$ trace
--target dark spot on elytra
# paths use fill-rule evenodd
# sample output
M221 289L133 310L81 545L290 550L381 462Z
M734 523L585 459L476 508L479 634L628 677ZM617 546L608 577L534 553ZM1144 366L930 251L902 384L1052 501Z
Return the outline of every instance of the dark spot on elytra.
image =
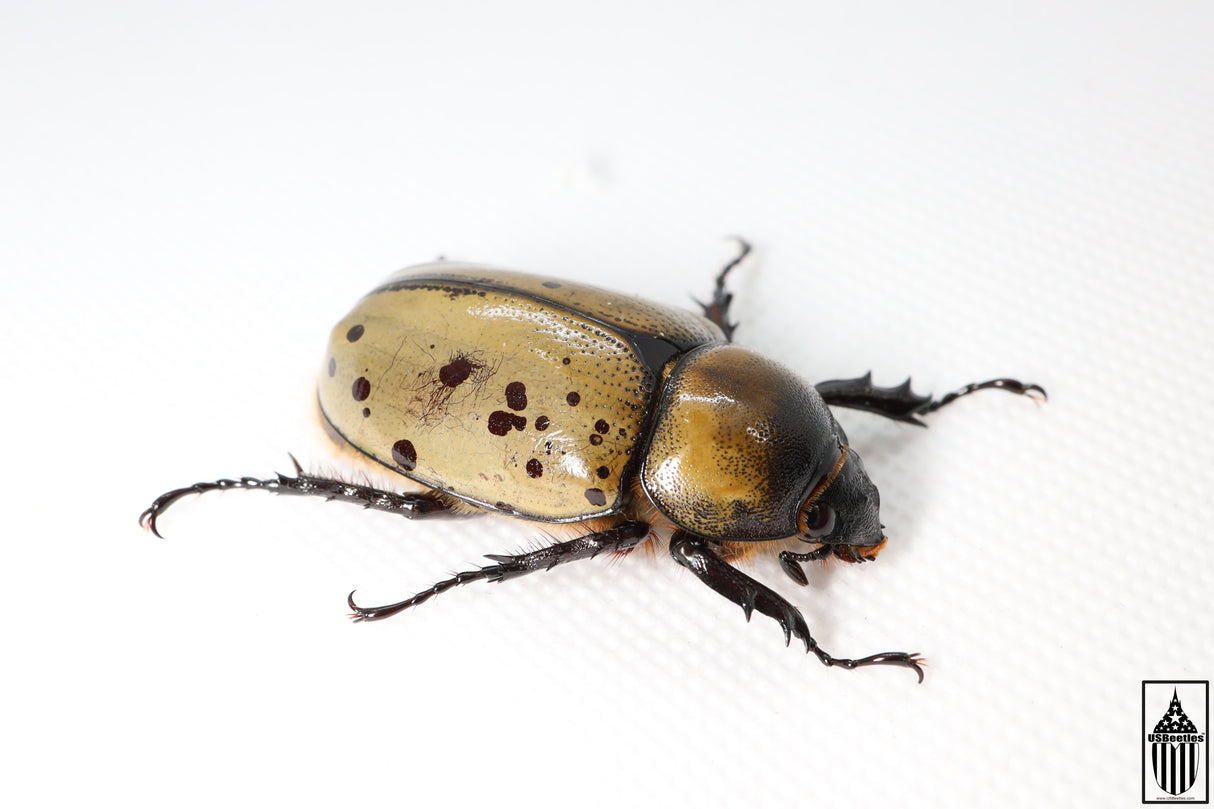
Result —
M620 428L619 429L619 436L622 437L626 437L626 429L622 427Z
M513 512L513 507L509 504L502 501L498 501L495 505L496 509L506 512Z
M360 377L353 382L352 391L352 395L355 401L363 401L368 398L371 390L370 382L364 377Z
M490 433L499 436L504 436L508 434L512 428L522 431L526 426L527 420L523 417L501 410L492 412L488 419L488 429Z
M591 488L584 491L586 499L593 505L598 506L602 506L606 505L606 497L603 491L597 488Z
M392 447L392 457L399 466L406 470L413 470L416 466L417 454L413 444L409 440L403 439L396 442Z
M609 430L609 425L604 419L599 419L595 424L595 429L598 433L602 434L606 434Z
M480 396L485 382L497 372L497 367L490 363L481 351L467 352L456 351L450 355L447 363L438 368L436 373L433 366L419 373L419 381L412 389L425 398L419 420L426 426L434 426L442 422L447 415L454 396L456 403Z
M546 288L553 289L561 288L561 284L559 282L551 281L542 282L542 286Z
M566 397L567 403L571 406L577 406L580 401L580 394L575 391L568 393Z
M439 370L439 381L446 387L455 387L462 383L470 376L477 366L464 356L458 356Z
M542 431L546 430L550 424L550 419L545 414L540 416L535 419L535 429Z
M505 393L507 405L513 410L520 411L526 409L527 403L526 388L524 383L516 381L508 384L505 389Z
M370 408L364 407L362 411L362 414L364 418L370 417L371 413Z
M543 472L543 468L542 464L538 459L532 458L526 464L526 473L532 478L537 478L542 476Z
M591 444L596 446L601 445L603 440L601 435L596 434L592 434L588 437Z
M331 357L329 361L328 368L328 374L330 377L334 377L336 372L336 362L335 358Z
M567 357L566 357L562 359L562 364L565 365L569 365L571 362L571 358Z
M610 470L605 466L599 466L596 471L596 475L601 479L605 479L610 475Z
M348 331L346 335L347 340L352 343L358 341L363 336L365 329L362 324L358 324L351 327Z

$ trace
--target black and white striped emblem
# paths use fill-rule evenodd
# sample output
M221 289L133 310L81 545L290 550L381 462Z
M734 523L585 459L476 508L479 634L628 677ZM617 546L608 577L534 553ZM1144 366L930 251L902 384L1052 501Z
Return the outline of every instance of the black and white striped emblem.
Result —
M1208 763L1202 761L1204 747L1208 753L1206 730L1192 719L1182 702L1182 695L1190 710L1204 726L1208 721L1208 681L1167 683L1156 681L1143 683L1144 731L1153 728L1145 734L1144 752L1149 759L1154 782L1144 773L1143 803L1182 801L1208 803ZM1157 712L1166 699L1168 704L1161 717ZM1153 726L1148 722L1152 716L1159 717Z
M1198 769L1200 750L1198 745L1193 742L1170 743L1164 742L1155 742L1152 746L1152 764L1157 784L1162 790L1172 795L1179 795L1189 790L1195 782Z

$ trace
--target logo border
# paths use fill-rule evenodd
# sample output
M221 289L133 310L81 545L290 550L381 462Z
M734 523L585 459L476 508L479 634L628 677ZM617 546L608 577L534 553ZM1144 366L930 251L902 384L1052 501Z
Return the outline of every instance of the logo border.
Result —
M1152 804L1177 803L1198 805L1210 803L1209 796L1210 769L1209 752L1210 727L1209 720L1210 703L1209 696L1210 680L1143 680L1141 687L1141 740L1140 763L1140 779L1142 786L1142 805ZM1199 801L1195 800L1173 799L1169 800L1147 799L1146 765L1147 755L1147 742L1146 693L1148 685L1204 685L1205 693L1205 703L1204 732L1206 740L1203 744L1206 756L1205 771L1205 791L1206 799Z

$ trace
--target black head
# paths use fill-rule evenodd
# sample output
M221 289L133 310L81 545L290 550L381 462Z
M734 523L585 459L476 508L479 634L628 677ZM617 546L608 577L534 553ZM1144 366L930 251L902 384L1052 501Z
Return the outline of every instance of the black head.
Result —
M885 540L879 516L880 499L878 490L869 478L858 453L844 445L832 474L823 480L806 501L800 516L801 537L808 542L821 543L831 547L837 556L859 560L874 558Z

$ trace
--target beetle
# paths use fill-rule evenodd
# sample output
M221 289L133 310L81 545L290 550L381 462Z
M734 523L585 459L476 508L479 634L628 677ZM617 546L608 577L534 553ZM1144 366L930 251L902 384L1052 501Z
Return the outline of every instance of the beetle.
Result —
M826 665L852 669L883 664L911 669L924 680L918 653L886 652L858 658L837 658L819 647L800 612L787 599L730 564L758 548L777 551L782 570L799 585L808 584L802 563L831 557L854 563L873 560L886 543L878 491L829 407L853 408L922 427L922 417L978 390L999 389L1044 401L1044 388L1005 377L967 385L938 399L913 394L909 378L898 387L875 387L870 375L809 385L785 367L734 342L726 277L750 253L750 245L739 239L739 254L717 273L710 301L695 313L578 283L477 265L441 261L401 271L370 292L332 330L318 385L318 404L324 423L336 439L422 489L395 491L305 473L293 456L295 475L217 480L168 491L143 512L139 522L158 537L158 516L182 496L231 488L336 499L414 519L445 513L495 512L533 521L571 524L580 536L525 553L486 556L493 564L454 575L400 602L371 608L348 601L354 621L382 620L460 585L482 580L498 582L609 552L622 554L665 536L672 559L750 616L755 610L778 621L788 645L795 636Z

